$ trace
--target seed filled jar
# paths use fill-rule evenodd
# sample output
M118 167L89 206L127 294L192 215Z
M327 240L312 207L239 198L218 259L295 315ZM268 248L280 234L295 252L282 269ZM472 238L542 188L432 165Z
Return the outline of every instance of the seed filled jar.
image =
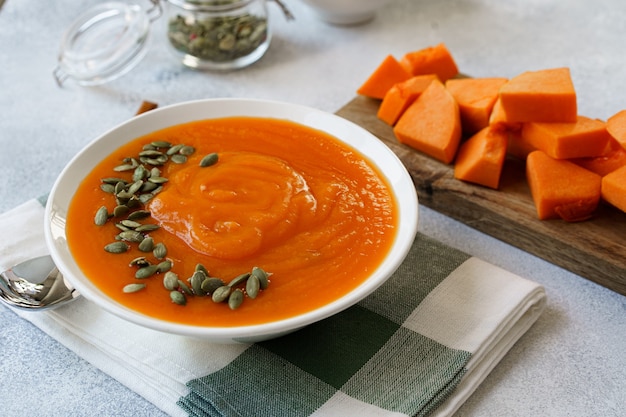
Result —
M271 37L266 0L166 0L166 13L167 37L170 48L183 64L189 67L200 69L231 70L245 67L259 60L269 48Z

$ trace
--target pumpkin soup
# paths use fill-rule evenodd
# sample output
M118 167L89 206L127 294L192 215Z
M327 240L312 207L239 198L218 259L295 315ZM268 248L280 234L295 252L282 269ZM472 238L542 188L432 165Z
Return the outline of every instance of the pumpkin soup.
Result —
M132 140L102 160L81 183L68 209L66 231L69 247L82 271L102 291L125 306L156 318L192 325L229 326L250 325L283 319L315 309L345 295L364 281L383 261L395 238L398 218L396 201L389 186L378 170L359 153L326 133L284 120L248 117L230 117L176 125ZM235 306L211 301L211 290L202 293L191 281L199 265L207 269L207 276L220 278L225 284L237 277L243 277L241 290L237 290ZM257 281L244 282L258 266L269 273L269 284L259 286Z

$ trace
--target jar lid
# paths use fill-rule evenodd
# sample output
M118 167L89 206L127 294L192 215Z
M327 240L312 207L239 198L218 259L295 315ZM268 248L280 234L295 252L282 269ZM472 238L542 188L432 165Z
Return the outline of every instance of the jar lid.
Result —
M130 70L142 59L147 51L151 22L160 16L161 8L158 0L151 0L154 6L147 11L137 4L117 2L107 2L89 9L77 18L65 33L61 43L57 66L53 74L58 84L61 85L70 77L82 85L99 85L117 78Z

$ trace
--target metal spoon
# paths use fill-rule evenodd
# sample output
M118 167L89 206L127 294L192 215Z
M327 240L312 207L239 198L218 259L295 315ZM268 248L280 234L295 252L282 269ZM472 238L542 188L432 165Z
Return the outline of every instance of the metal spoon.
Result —
M0 273L0 300L14 307L30 310L43 310L61 306L79 296L78 292L64 278L55 265L51 257L47 255L28 260Z

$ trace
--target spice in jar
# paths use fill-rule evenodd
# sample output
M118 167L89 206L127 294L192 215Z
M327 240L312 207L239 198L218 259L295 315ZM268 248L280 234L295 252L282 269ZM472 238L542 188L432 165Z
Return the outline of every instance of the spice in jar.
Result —
M267 41L269 36L267 16L253 13L244 7L239 13L219 14L214 13L178 14L171 16L168 22L168 38L174 49L184 54L190 55L204 61L219 63L225 63L238 60L251 54ZM221 4L238 3L232 0L221 2Z

